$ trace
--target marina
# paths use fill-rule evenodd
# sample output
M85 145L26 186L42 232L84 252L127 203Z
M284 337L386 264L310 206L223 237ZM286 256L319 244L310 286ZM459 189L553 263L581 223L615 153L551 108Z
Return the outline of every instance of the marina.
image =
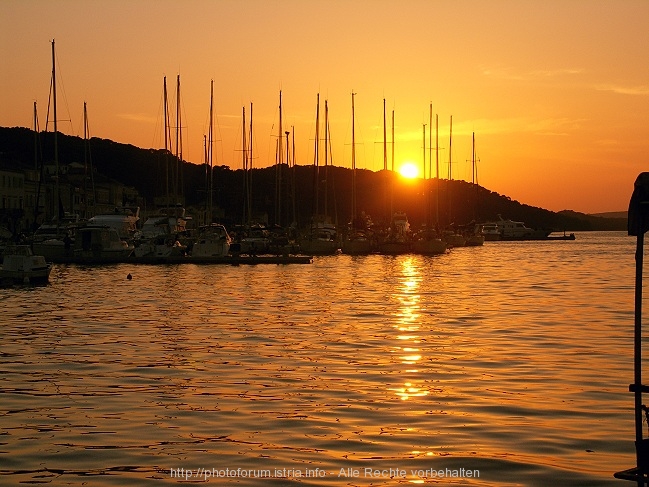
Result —
M218 485L402 485L411 483L505 487L517 485L606 486L621 485L612 475L634 464L632 393L627 392L634 364L632 350L634 241L623 232L581 232L574 241L486 243L479 247L461 247L442 255L314 256L310 266L143 265L128 263L101 265L56 264L47 286L0 289L4 319L0 363L2 461L0 483L48 482L53 485L112 485L177 484L202 470L201 482ZM252 477L255 470L269 476Z

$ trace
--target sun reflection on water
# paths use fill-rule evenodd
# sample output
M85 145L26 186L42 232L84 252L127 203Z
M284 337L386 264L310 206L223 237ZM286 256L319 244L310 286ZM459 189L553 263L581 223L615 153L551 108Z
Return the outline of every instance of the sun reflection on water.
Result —
M420 346L421 338L419 334L421 317L421 303L420 286L422 278L419 268L414 264L413 257L409 257L400 262L400 273L397 287L394 293L394 298L398 301L400 306L396 315L397 321L394 327L400 332L396 337L397 343L393 349L401 364L406 365L405 373L412 375L417 374L421 371L416 367L423 359ZM421 379L412 378L392 390L396 396L405 401L415 397L427 396L429 392L420 386Z

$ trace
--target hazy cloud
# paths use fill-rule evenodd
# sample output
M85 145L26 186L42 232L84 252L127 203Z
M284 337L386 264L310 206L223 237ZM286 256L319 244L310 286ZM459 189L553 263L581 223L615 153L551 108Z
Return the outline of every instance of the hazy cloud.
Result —
M601 84L594 87L599 91L607 91L619 94L639 96L645 96L649 95L649 85L629 86L618 85L612 84Z

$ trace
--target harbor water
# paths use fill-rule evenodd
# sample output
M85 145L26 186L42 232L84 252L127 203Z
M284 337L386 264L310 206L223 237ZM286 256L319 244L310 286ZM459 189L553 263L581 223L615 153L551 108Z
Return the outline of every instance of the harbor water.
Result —
M633 399L627 388L633 379L634 238L620 232L577 233L575 241L529 242L486 242L483 247L457 248L442 256L317 256L310 265L56 265L47 287L0 289L0 485L36 484L81 486L170 485L192 482L214 485L338 485L601 486L630 484L613 478L613 473L635 465Z

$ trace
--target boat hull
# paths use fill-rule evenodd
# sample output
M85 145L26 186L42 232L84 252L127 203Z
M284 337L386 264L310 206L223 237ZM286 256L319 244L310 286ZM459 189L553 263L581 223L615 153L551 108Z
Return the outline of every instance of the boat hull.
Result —
M414 253L425 255L437 255L444 254L447 250L447 246L446 242L440 239L432 239L428 240L419 240L414 242L412 249Z

